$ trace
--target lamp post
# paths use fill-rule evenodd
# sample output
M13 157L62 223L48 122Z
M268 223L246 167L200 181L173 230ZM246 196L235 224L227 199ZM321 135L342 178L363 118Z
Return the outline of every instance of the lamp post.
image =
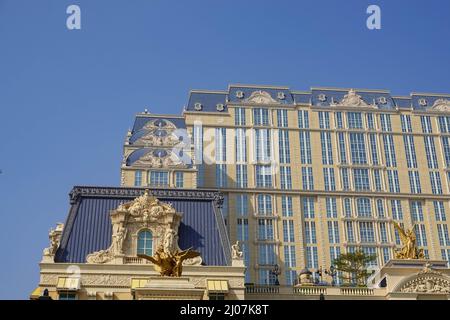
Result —
M279 281L278 277L281 273L281 272L280 268L278 264L276 264L273 269L269 271L271 275L273 275L275 278L275 280L273 284L278 286L279 285Z

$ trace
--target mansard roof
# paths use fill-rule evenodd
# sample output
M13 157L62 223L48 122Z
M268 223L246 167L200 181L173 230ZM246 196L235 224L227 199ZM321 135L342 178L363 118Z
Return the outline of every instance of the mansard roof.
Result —
M61 239L60 246L55 257L55 263L85 263L87 255L100 250L106 250L111 244L112 227L109 213L123 203L128 202L144 194L146 189L142 188L108 187L85 187L75 186L70 193L70 202L71 206ZM223 200L222 194L214 190L186 190L150 189L149 194L164 202L171 203L177 211L184 214L179 229L179 248L184 249L191 248L201 253L203 261L206 265L218 266L231 265L230 245L225 226L220 210Z
M392 96L389 90L354 89L346 88L334 88L318 87L312 88L308 91L293 91L289 88L280 86L237 85L231 84L226 91L192 90L189 95L188 105L185 107L185 111L194 112L226 112L229 105L251 105L258 104L252 97L259 95L264 102L260 104L265 104L280 107L286 107L298 105L306 105L321 108L329 108L338 105L351 92L360 97L363 103L380 110L393 110L405 108L417 111L425 111L434 110L432 106L436 106L436 101L442 100L446 103L450 103L450 94L418 93L412 93L406 97L400 97Z

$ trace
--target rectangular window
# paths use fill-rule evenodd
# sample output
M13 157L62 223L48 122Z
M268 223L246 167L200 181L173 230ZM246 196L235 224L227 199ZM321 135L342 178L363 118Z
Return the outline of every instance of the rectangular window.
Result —
M381 130L384 132L390 132L392 131L391 118L389 114L380 114L380 116Z
M291 245L287 245L285 246L284 247L284 253L285 269L286 285L291 286L295 284L297 279L297 275L295 270L291 270L291 268L295 268L296 267L296 263L295 246Z
M421 192L421 187L419 173L418 171L409 171L408 174L409 175L410 189L411 193L420 194Z
M226 129L224 128L216 128L215 131L215 144L216 142L215 149L215 158L216 162L225 162L226 160Z
M446 136L441 138L443 151L444 156L445 160L446 166L448 169L450 166L450 137Z
M184 186L184 173L182 172L175 172L175 186L178 188L183 188Z
M435 216L436 220L437 221L441 222L446 221L446 216L444 206L444 202L442 201L433 201L434 208L435 212Z
M385 222L381 222L380 224L379 222L380 239L381 243L388 243L388 238L386 224Z
M271 138L269 129L255 129L255 136L256 144L255 142L256 151L255 149L256 157L256 161L259 162L267 163L271 161Z
M304 197L303 199L302 197L303 205L303 214L305 219L314 219L315 214L314 213L314 198L310 197Z
M405 147L405 151L407 163L408 168L417 168L417 163L415 147L414 142L414 137L411 135L404 135L403 138Z
M340 243L339 232L338 221L328 221L327 223L328 227L328 231L329 241L330 244L338 244Z
M357 208L357 216L360 217L371 217L372 215L371 200L368 198L357 198L356 202Z
M246 194L239 194L237 195L236 196L236 211L238 216L242 216L244 217L248 216L248 195Z
M429 172L432 191L433 194L441 194L443 193L442 189L442 185L440 175L441 174L437 171L431 171L433 172Z
M378 151L377 142L377 138L376 134L370 133L372 134L369 134L370 147L370 151L373 165L378 165L379 163Z
M355 241L353 225L353 222L349 221L347 221L346 224L346 230L347 238L347 242L352 243L356 242Z
M427 245L427 240L425 226L424 224L418 224L414 225L414 227L415 232L417 241L417 245L422 247L426 247ZM426 254L425 255L426 257Z
M367 164L366 150L365 145L365 141L364 134L360 133L350 133L350 141L351 159L353 164Z
M289 131L287 130L279 130L279 155L280 163L285 164L289 164L290 162L290 154L289 135Z
M342 182L342 186L343 190L350 190L350 189L349 179L348 168L340 168Z
M280 168L280 175L281 189L292 189L291 169L290 167L282 166Z
M375 191L379 192L383 191L383 186L382 181L381 174L379 169L374 169L373 171L373 175L375 187Z
M256 183L257 187L264 188L272 187L272 173L271 166L269 165L256 165Z
M347 116L348 128L351 129L363 129L363 127L362 114L359 112L347 112Z
M410 133L412 132L411 117L410 115L403 115L405 114L401 115L401 122L402 132L406 133Z
M360 236L360 238L361 242L366 243L374 243L375 241L375 237L374 233L373 224L372 222L359 222Z
M391 200L391 204L392 216L394 220L403 220L403 215L401 201L399 200Z
M338 216L337 211L336 198L325 197L326 206L327 218L337 218Z
M376 203L377 205L377 215L379 218L383 218L385 217L384 202L382 199L377 199Z
M312 164L311 148L310 137L310 132L308 131L302 131L299 133L300 141L300 155L301 163L304 164Z
M76 292L71 292L62 291L58 292L58 299L61 300L77 300L77 296Z
M294 235L294 221L292 220L283 220L283 236L284 242L295 242Z
M226 164L217 164L215 165L216 173L216 187L227 187L227 169Z
M307 268L312 269L316 269L319 267L318 262L318 251L317 247L306 246L306 260Z
M326 191L332 191L336 190L335 179L334 172L334 168L323 168L324 180L324 187Z
M290 196L282 196L282 216L285 217L291 217L293 216L293 212L292 197Z
M168 175L169 177L169 175L167 171L151 171L150 174L150 185L153 186L162 187L160 186L167 187L169 183Z
M422 132L425 133L432 133L432 129L431 120L430 116L421 116Z
M319 127L322 129L330 129L330 125L329 112L319 111Z
M302 182L303 190L314 190L313 172L311 167L302 167Z
M272 216L273 212L272 205L272 199L271 195L261 194L260 193L257 197L258 210L257 214L259 215L266 216Z
M259 256L258 263L261 265L274 265L276 264L275 245L271 244L262 244L258 245L258 250Z
M274 240L273 221L272 219L258 219L258 240Z
M350 198L345 198L344 201L344 211L345 217L352 217L352 203Z
M424 221L424 217L423 213L422 204L420 201L411 201L410 205L411 215L413 222L422 222Z
M396 170L387 170L387 174L389 187L389 191L392 193L400 193L400 186L399 182L398 171Z
M237 221L237 240L242 241L248 241L249 239L249 230L248 219L244 218L238 218Z
M269 118L269 110L265 108L254 108L253 111L253 117L254 125L259 126L268 126L270 125Z
M142 172L141 170L137 170L136 172L135 170L135 181L134 185L137 186L141 186L142 184Z
M450 246L450 242L447 225L443 224L437 224L437 227L440 245L443 246Z
M438 168L438 164L436 154L434 139L432 136L424 136L425 152L427 157L428 167L428 168L432 169L436 169Z
M298 113L298 127L301 129L309 129L309 115L307 110L299 110Z
M194 142L194 156L195 164L201 165L203 162L203 128L201 124L201 122L194 122L194 132L193 136ZM203 184L199 184L197 185L201 185Z
M439 124L439 128L441 133L449 133L450 131L450 116L439 116L438 118Z
M280 109L278 110L277 111L277 121L278 127L288 127L288 111L284 109Z
M361 249L366 255L376 256L376 248L374 247L366 247L362 246ZM375 260L368 263L367 267L376 267L377 265L377 261L375 258Z
M346 147L345 136L343 132L338 132L339 149L340 163L343 164L347 164L347 156Z
M245 108L238 107L240 108L235 108L235 125L240 126L245 126L246 124L246 119Z
M384 247L383 249L382 247L383 257L383 264L386 264L391 258L391 252L389 248Z
M367 113L366 115L367 125L368 129L372 130L375 129L374 117L372 113Z
M335 115L336 128L341 129L343 128L343 121L342 112L336 112Z
M355 190L358 191L366 191L370 190L369 170L367 169L353 169L353 173Z
M332 165L333 163L332 145L331 140L331 133L322 131L321 133L320 131L322 150L322 163L325 165Z
M235 131L236 153L236 162L239 163L245 163L247 162L246 141L246 129L241 128L237 128Z
M385 152L386 164L387 167L395 167L397 166L395 150L393 135L383 135L383 140Z
M248 184L247 165L243 165L240 164L236 165L236 187L239 188L247 188Z

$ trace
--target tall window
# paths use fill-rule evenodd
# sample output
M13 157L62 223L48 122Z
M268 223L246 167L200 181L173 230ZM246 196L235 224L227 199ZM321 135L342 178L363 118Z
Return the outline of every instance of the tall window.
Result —
M302 167L302 186L304 190L314 190L314 183L313 176L313 172L311 167Z
M393 135L383 135L383 140L385 152L386 162L386 166L389 167L395 167L397 166L395 150Z
M257 162L266 162L264 163L270 162L271 158L271 142L270 131L267 129L255 129L255 137L256 141L255 145L256 149L256 158Z
M264 108L257 108L253 109L253 115L254 125L261 126L268 126L270 125L269 114L269 110Z
M305 242L308 244L316 244L317 242L316 233L315 222L313 221L305 221L304 224L305 238Z
M351 158L353 164L366 164L367 162L366 152L365 145L365 141L364 134L360 133L350 133Z
M355 190L360 191L365 191L370 190L369 170L367 169L353 169L353 173Z
M339 153L340 159L341 164L346 164L347 162L347 158L346 145L345 136L343 132L338 132L339 149Z
M303 210L304 218L307 219L314 219L315 214L314 213L314 198L310 197L305 197L302 199L303 203Z
M293 215L292 197L290 196L282 196L282 216L285 217L292 217Z
M261 194L257 195L258 215L269 216L271 216L273 212L272 209L272 199L271 195Z
M338 216L337 211L336 198L327 197L326 199L325 197L326 205L327 218L337 218Z
M416 153L414 143L414 137L411 135L404 135L403 137L405 148L406 157L407 163L408 168L417 168L417 164Z
M428 168L432 169L436 169L438 168L438 164L436 154L434 139L432 136L426 136L424 137L425 151L427 157L428 167Z
M334 168L323 168L324 180L324 187L326 191L332 191L336 190L335 178L334 173Z
M387 170L387 174L389 187L389 192L394 193L400 193L400 186L399 182L398 171L396 170Z
M360 238L361 242L366 243L371 243L375 242L375 238L373 224L372 222L359 222L360 236Z
M408 174L409 175L410 189L411 193L413 193L417 194L421 193L421 187L419 173L418 171L409 171Z
M322 150L322 163L326 165L332 165L333 163L332 145L331 140L331 133L322 131L321 133L320 131Z
M446 221L446 218L444 206L444 202L442 201L433 201L435 213L436 222L437 221L441 222Z
M443 151L444 156L445 160L446 167L449 168L450 166L450 137L446 136L441 138Z
M224 128L216 128L215 131L215 158L216 162L222 162L226 161L226 129Z
M246 194L239 194L237 195L236 196L236 211L238 216L248 216L248 195Z
M278 110L277 111L277 121L278 127L288 127L288 111L284 109L280 109Z
M429 116L421 116L421 121L422 129L423 133L432 133L431 117Z
M439 124L439 128L441 133L449 133L450 131L450 116L439 116L438 118Z
M371 202L369 198L359 198L356 200L357 208L357 213L358 217L372 217Z
M307 110L299 110L298 113L298 127L301 129L309 129L309 115Z
M294 221L292 220L283 220L283 236L284 242L295 242L294 233Z
M373 113L367 113L366 117L367 123L367 124L368 129L372 129L371 130L375 129L374 117Z
M272 173L271 166L269 165L256 165L256 183L257 187L267 188L268 187L272 187Z
M336 128L341 129L343 128L343 121L342 112L336 112L335 115Z
M247 165L238 164L237 166L236 164L236 187L241 188L247 188L248 184L247 169Z
M280 163L285 164L291 163L290 162L290 154L289 135L289 131L287 130L279 130L279 155Z
M362 114L359 112L348 112L347 114L348 128L351 129L363 129L363 127Z
M275 245L273 244L259 244L258 246L258 250L259 256L258 263L261 265L275 265L276 261L275 249Z
M152 256L153 248L153 239L151 231L147 230L143 230L138 233L137 254L144 254L150 256Z
M330 123L329 112L319 111L319 127L322 129L330 129Z
M235 135L236 149L236 162L239 163L245 163L247 162L246 143L246 130L242 128L237 128L235 131L236 137Z
M410 115L403 115L405 114L401 115L401 122L402 132L406 133L410 133L412 132L411 117Z
M151 171L150 174L150 185L153 186L168 186L168 172L166 171Z
M391 118L389 114L380 114L380 116L381 130L384 132L390 132L392 131Z
M332 244L339 244L340 242L339 232L338 221L328 221L327 223L328 229L329 243Z
M137 186L141 186L142 184L142 172L141 170L137 170L136 172L135 170L135 181L134 185Z
M235 108L235 125L239 126L243 126L246 125L245 108Z
M340 168L342 188L344 190L350 190L349 175L349 169L347 168Z
M310 132L308 131L300 131L299 135L300 139L300 159L302 164L312 164L311 148L310 137Z
M291 169L292 168L285 166L281 166L280 169L280 179L281 189L292 189Z
M429 172L432 191L433 194L441 194L443 193L442 189L442 185L440 175L441 174L437 171L431 171L433 172Z
M184 184L184 173L182 172L176 172L175 175L175 186L178 188L183 188Z
M378 149L377 142L377 138L376 134L373 133L369 134L370 148L370 150L372 159L372 163L373 165L377 165L379 164Z
M258 240L273 240L274 238L273 224L273 220L271 219L258 219Z
M216 173L216 186L219 187L226 187L227 185L227 169L226 164L217 164L215 165Z
M383 192L383 184L381 174L379 169L374 169L373 172L374 183L375 187L375 191L381 192L382 190Z

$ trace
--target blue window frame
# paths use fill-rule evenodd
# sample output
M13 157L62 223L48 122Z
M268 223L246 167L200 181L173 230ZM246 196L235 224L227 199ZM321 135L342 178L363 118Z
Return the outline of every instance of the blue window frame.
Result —
M153 254L153 239L152 232L148 230L143 230L138 233L137 254L144 254L150 256L154 255Z

